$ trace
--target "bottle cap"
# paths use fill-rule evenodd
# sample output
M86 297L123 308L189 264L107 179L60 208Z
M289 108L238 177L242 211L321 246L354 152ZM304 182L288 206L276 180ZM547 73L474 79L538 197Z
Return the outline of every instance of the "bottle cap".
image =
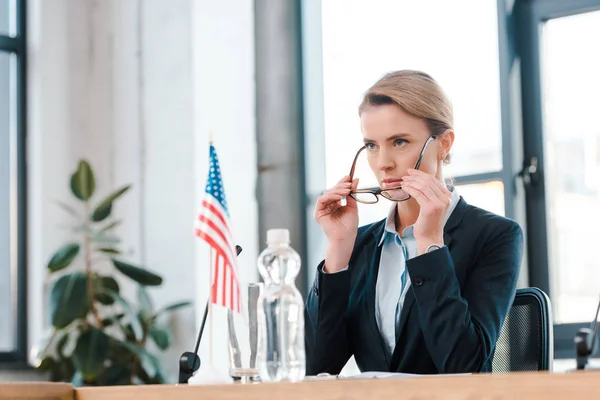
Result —
M288 229L269 229L267 232L267 245L287 244L291 243L290 242L290 235Z

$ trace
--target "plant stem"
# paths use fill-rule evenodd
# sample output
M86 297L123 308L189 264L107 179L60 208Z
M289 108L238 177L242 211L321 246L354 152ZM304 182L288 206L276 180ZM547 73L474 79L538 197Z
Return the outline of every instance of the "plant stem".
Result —
M85 209L84 230L84 242L83 240L84 250L85 270L87 275L88 291L91 312L94 317L96 323L96 327L101 330L102 326L102 321L97 310L95 300L94 282L93 278L92 259L89 231L89 220L88 220L90 212L88 200L84 204Z

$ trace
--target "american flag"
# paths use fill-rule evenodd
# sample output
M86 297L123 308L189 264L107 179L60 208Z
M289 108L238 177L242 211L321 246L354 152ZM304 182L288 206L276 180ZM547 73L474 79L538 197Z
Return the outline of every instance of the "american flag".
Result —
M214 263L213 267L212 296L212 302L237 312L241 312L241 292L237 272L236 250L229 226L229 216L219 163L215 148L211 143L210 148L210 167L204 196L195 226L195 235L201 238L211 247L211 251L216 255L213 259Z

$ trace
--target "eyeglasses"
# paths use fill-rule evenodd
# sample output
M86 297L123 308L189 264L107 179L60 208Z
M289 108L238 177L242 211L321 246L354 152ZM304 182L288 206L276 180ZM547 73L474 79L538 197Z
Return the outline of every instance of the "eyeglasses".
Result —
M402 190L402 186L392 187L394 188L382 189L380 187L366 188L358 189L350 193L350 196L358 202L368 204L373 204L378 202L378 196L381 196L389 200L397 202L405 201L411 198L409 194ZM414 167L415 170L418 170L421 164L425 150L430 142L434 140L437 136L430 136L424 144ZM352 181L355 170L357 160L362 151L366 149L366 145L359 149L354 158L349 175L351 181Z

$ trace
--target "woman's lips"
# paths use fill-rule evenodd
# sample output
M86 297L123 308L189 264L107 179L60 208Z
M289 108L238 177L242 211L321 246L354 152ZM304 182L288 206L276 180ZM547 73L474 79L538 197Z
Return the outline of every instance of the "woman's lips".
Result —
M386 178L382 180L382 188L385 189L391 188L398 187L402 185L402 180L400 179L390 178Z

